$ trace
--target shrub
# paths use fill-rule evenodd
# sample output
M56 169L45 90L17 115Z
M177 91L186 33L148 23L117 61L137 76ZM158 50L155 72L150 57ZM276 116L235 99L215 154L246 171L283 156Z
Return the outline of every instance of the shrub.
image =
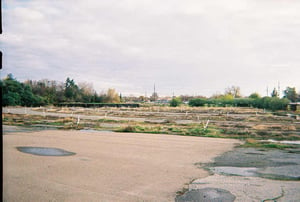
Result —
M191 99L188 104L190 105L188 106L195 107L204 106L204 105L209 103L208 99L202 98L194 98L196 99Z
M289 100L285 98L281 98L281 99L277 97L264 97L262 98L256 99L253 101L253 105L256 107L260 108L269 109L273 111L280 110L286 110L287 106L290 101Z
M131 126L126 126L126 127L121 129L119 132L136 132L135 127Z
M181 99L177 97L178 98L173 98L170 102L170 106L172 107L176 107L180 105L182 103Z

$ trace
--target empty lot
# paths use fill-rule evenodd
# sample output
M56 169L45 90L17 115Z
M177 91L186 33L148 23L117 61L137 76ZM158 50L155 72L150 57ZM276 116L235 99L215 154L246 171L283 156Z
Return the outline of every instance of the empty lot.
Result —
M194 164L200 162L204 163L211 162L213 158L233 148L240 141L229 139L222 139L151 134L115 133L70 131L55 130L51 131L44 131L24 133L6 133L3 137L3 175L4 201L173 201L177 192L187 185L191 180L207 176L207 172L199 168ZM77 153L76 155L59 157L37 156L20 152L15 148L19 146L54 147Z

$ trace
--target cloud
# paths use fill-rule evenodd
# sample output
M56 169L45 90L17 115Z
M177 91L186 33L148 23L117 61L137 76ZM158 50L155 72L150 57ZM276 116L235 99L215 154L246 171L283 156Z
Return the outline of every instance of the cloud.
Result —
M265 0L195 1L197 0L185 1L132 0L116 1L91 0L83 1L42 1L34 0L24 1L13 0L4 2L3 25L3 35L1 39L1 48L4 53L4 69L2 73L2 77L11 72L19 79L39 79L46 78L64 81L65 77L73 77L77 82L84 81L93 82L97 92L112 87L126 94L143 94L152 91L153 84L157 83L160 94L199 94L210 95L232 85L239 85L246 94L256 91L263 92L266 86L280 81L286 85L293 85L300 89L299 80L295 77L299 71L300 60L298 56L300 45L298 34L300 30L300 2L279 0L273 1ZM277 65L283 67L278 70Z

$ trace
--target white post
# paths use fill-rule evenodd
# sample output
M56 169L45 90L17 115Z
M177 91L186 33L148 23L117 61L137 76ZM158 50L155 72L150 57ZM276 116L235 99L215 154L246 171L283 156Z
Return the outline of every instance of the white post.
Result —
M78 114L77 121L77 127L79 125L80 121L80 116Z
M208 119L205 126L204 127L205 130L208 126L210 120Z

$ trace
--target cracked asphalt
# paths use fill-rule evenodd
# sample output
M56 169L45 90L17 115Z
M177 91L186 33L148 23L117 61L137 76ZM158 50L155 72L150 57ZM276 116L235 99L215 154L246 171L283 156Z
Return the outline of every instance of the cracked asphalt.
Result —
M223 189L228 191L236 197L235 201L278 201L300 201L300 149L280 150L269 150L250 148L236 148L233 150L225 153L215 158L213 163L206 164L206 167L215 174L208 177L193 181L189 186L189 190L201 190L209 187L217 189Z

